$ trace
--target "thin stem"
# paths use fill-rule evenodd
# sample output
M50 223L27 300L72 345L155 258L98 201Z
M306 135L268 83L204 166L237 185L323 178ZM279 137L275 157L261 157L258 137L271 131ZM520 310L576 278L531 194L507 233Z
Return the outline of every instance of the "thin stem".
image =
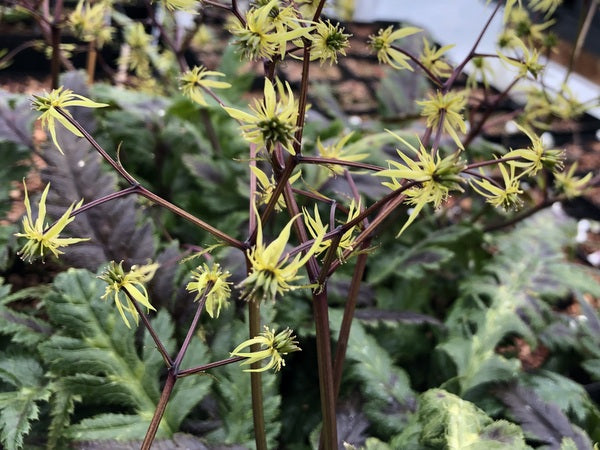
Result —
M210 369L234 363L248 358L244 357L241 357L233 357L218 361L206 364L192 368L179 371L176 378L181 378L199 373L204 372Z
M443 87L442 81L430 70L414 55L412 53L394 45L392 45L389 47L405 55L414 63L422 69L430 80L436 85L441 88Z
M266 434L266 430L264 418L264 408L262 390L262 372L250 372L252 406L254 430L255 441L257 450L267 450ZM249 334L250 338L256 337L260 332L261 319L260 316L260 301L251 300L248 304L249 312ZM256 352L260 350L260 344L254 344L250 347L252 352ZM251 369L258 369L262 366L259 361L251 365Z
M10 51L1 58L0 59L0 67L5 63L7 63L20 52L37 45L37 41L27 41L22 43Z
M467 174L481 179L486 180L492 184L502 189L502 187L497 181L490 177L475 171L469 170L463 170L462 172Z
M264 410L262 390L262 374L259 372L251 372L251 392L254 430L255 440L257 449L267 449L266 438L266 428L264 418ZM253 338L259 335L261 323L260 312L260 302L251 300L248 304L249 320L249 338ZM250 236L253 230L257 230L255 207L255 201L257 186L257 180L254 172L250 169L249 221L248 228ZM256 167L256 157L257 149L255 144L250 144L250 166ZM251 270L251 264L249 259L246 254L246 270L249 274ZM255 344L251 346L251 351L255 352L260 350L260 344ZM253 370L260 368L260 363L258 362L252 365Z
M296 158L299 163L321 165L329 164L333 165L337 165L358 168L373 171L380 171L385 169L383 167L371 164L359 162L360 161L351 161L343 160L332 158L328 158L313 156L298 155Z
M337 439L336 402L334 393L333 372L330 340L327 293L327 289L325 285L317 292L313 291L313 309L316 333L319 382L323 426L321 434L322 437L320 446L326 450L338 450Z
M163 388L162 393L149 426L143 441L141 448L141 450L150 450L166 408L172 392L177 378L174 368L168 370L166 382Z
M173 362L171 358L159 337L148 319L135 299L131 294L126 287L123 287L123 290L130 301L133 305L140 317L145 327L151 336L156 345L157 349L161 355L167 366L169 368L173 367Z
M326 0L320 0L320 1L315 11L312 21L314 22L318 21L321 14L324 6L326 2Z
M470 170L477 168L496 164L506 162L513 161L521 159L521 158L517 156L516 156L511 157L499 158L498 159L482 161L480 162L468 164L463 171Z
M593 19L595 14L595 11L598 6L598 0L592 0L585 18L582 23L580 19L575 45L573 51L570 56L570 58L567 72L564 79L563 84L567 82L568 79L574 68L575 62L578 57L580 53L590 28Z
M244 251L247 249L246 245L242 242L234 238L212 226L181 208L173 204L145 188L141 186L139 188L139 194L146 198L180 216L211 234L218 239L237 249Z
M207 294L209 293L213 284L209 282L206 287L202 296L199 300L197 309L184 341L175 359L169 368L166 381L152 419L145 436L141 448L144 450L149 450L153 442L170 398L173 389L178 377L179 369L181 363L189 346L205 303Z
M209 281L207 284L201 297L198 301L198 306L189 328L183 343L173 363L173 368L176 376L179 372L180 366L187 351L191 342L191 340L197 327L198 322L206 301L207 296L210 292L213 286L213 282Z
M120 163L116 161L111 157L108 154L95 140L76 120L60 107L55 107L56 111L69 121L83 136L102 157L131 185L138 185L139 183L129 174L125 170Z
M483 116L475 126L471 129L463 142L464 148L467 148L472 141L480 132L486 122L495 110L499 103L507 96L509 92L516 84L521 78L515 78L504 91L499 94L495 99L488 107Z
M450 89L453 85L457 78L463 70L467 63L472 59L475 52L483 36L489 27L493 19L497 13L500 7L504 2L498 1L496 6L478 36L470 51L463 61L454 69L452 74L449 79L445 82L444 87L446 91Z
M345 305L343 317L338 337L334 362L333 376L334 380L334 392L336 400L339 394L344 364L352 322L360 288L365 269L368 256L366 253L361 253L357 258L356 264L352 278L348 298ZM361 247L366 248L369 246L370 240L366 240Z
M53 13L53 20L50 27L51 33L51 45L52 49L51 64L51 77L52 89L57 89L59 86L60 64L60 51L61 29L60 23L63 9L63 0L56 0Z
M309 76L311 43L305 38L303 40L304 45L303 54L303 63L302 70L301 87L299 96L298 113L296 124L297 128L293 145L294 150L297 155L301 155L301 146L303 134L307 102Z
M139 184L123 167L120 163L111 158L108 154L81 125L61 108L56 107L56 110L72 124L107 162L124 178L132 185L136 187L137 192L144 197L180 216L208 232L217 238L225 242L229 245L243 251L247 250L245 244L212 226L179 207L160 197Z
M95 200L89 202L85 204L79 208L73 210L70 216L73 217L95 207L99 205L113 200L118 198L137 193L139 189L139 185L134 185L124 189L107 195Z
M522 214L517 215L505 222L493 225L488 226L484 228L484 232L491 232L506 228L515 224L531 216L537 212L551 205L555 200L555 199L551 200L546 200L521 213Z
M96 41L93 40L89 42L88 49L86 67L87 77L87 81L88 85L92 85L94 83L94 79L96 67L97 55Z

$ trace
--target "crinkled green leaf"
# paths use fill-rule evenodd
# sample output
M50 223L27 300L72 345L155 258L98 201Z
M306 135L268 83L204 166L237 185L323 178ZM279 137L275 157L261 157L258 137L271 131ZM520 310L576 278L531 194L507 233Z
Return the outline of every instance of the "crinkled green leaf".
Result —
M418 418L421 428L419 443L425 448L445 448L450 450L476 449L480 450L489 449L527 449L524 437L518 426L504 420L494 421L475 405L441 389L431 389L421 395L419 401Z
M31 357L25 356L12 356L0 355L0 378L8 384L16 388L14 391L0 392L0 441L6 450L22 449L24 438L30 430L32 421L38 420L39 414L39 403L47 401L50 396L50 391L44 381L43 370L39 363Z
M394 365L389 353L377 343L374 337L370 336L359 322L355 321L352 326L348 344L346 359L352 361L351 372L358 379L362 386L362 392L365 403L364 412L371 421L372 426L384 433L391 434L400 432L405 424L410 413L415 409L415 395L411 389L409 377L403 369ZM334 336L338 335L343 312L333 309L330 312L331 329Z

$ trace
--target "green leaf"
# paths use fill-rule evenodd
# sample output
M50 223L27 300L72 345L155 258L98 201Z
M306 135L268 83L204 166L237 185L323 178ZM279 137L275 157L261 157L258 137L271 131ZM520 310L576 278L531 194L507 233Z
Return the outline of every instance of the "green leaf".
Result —
M445 448L454 450L471 449L484 450L488 448L497 449L511 448L516 450L529 448L525 445L524 437L518 426L504 420L494 421L475 405L441 389L431 389L421 395L418 412L418 420L422 427L419 442L426 448Z
M81 397L77 395L73 395L61 379L51 384L53 393L50 399L50 409L51 420L48 431L47 449L52 450L66 447L66 441L65 431L69 428L75 407L75 402L81 402Z
M111 440L122 441L138 439L144 436L148 428L149 420L142 420L138 415L108 413L106 414L100 414L88 419L83 420L79 423L70 427L69 432L69 436L76 441L101 440ZM157 432L157 437L165 437L170 434L161 426Z
M92 274L84 270L72 269L56 277L52 291L46 301L51 322L61 326L61 332L53 336L41 346L43 355L53 372L61 376L61 382L72 396L80 396L87 405L116 405L122 410L130 410L133 414L102 414L88 418L70 427L69 435L75 440L90 439L131 439L143 437L156 407L160 393L158 384L160 371L165 365L149 336L144 336L141 357L136 349L133 330L128 329L119 317L112 302L100 300L106 285ZM188 413L208 392L212 381L210 377L192 376L178 381L160 427L160 436L170 436L177 430ZM173 351L174 343L172 337L174 326L167 312L163 310L152 321L159 336L169 351ZM193 339L184 362L196 365L206 362L208 356L206 346L198 339ZM68 410L72 403L64 403L61 408Z
M26 356L12 356L0 355L0 378L7 383L15 387L15 391L0 392L0 440L6 450L22 449L24 436L30 431L32 421L37 420L39 415L39 403L47 401L50 395L50 391L44 382L42 366L34 359Z
M379 345L373 337L366 333L364 327L356 320L352 325L347 351L347 360L352 361L351 372L360 382L362 386L362 392L365 403L364 412L371 421L373 427L386 434L392 434L400 432L407 421L409 413L412 412L415 400L415 395L411 389L409 377L404 370L394 365L392 360L387 351ZM342 317L342 311L331 309L330 313L331 329L334 336L338 335Z
M595 381L600 381L600 359L592 359L582 362L582 366Z
M596 282L591 282L586 270L578 268L567 260L563 249L574 242L575 221L552 215L552 211L542 211L523 222L513 231L496 236L491 240L496 250L492 258L483 268L482 273L470 277L461 284L462 295L452 308L445 323L449 331L449 339L439 344L438 348L448 354L456 365L458 382L462 393L484 383L510 379L518 374L519 363L517 359L508 359L498 354L495 350L507 336L516 335L523 337L533 347L538 340L532 329L543 328L552 315L546 302L564 297L572 289L584 288L593 291L600 288Z

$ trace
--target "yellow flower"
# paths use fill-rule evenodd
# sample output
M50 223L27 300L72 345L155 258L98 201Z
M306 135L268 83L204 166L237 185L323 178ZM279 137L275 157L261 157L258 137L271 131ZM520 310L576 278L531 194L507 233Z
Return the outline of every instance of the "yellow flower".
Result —
M563 2L562 0L529 0L529 7L534 11L538 12L545 13L546 18L550 17Z
M67 225L75 219L71 216L72 210L80 207L84 201L82 200L76 204L72 204L58 220L50 227L45 223L46 215L46 200L50 187L50 183L46 186L39 201L37 217L34 222L26 184L23 180L25 198L24 203L26 210L26 215L23 219L23 233L16 233L15 236L27 238L27 242L18 254L22 257L30 262L37 257L43 257L48 249L56 258L60 254L64 254L59 248L80 242L89 240L89 238L60 238L59 235Z
M311 60L320 59L321 65L328 60L331 66L334 62L337 64L337 54L346 55L345 49L349 47L349 43L348 38L353 35L343 33L344 29L339 27L339 23L333 24L328 20L325 22L321 20L317 23L315 32L312 37Z
M285 86L288 93L284 92L283 87L278 80L278 84L280 100L278 102L273 83L265 77L264 96L263 100L256 100L250 108L254 115L245 112L231 107L223 107L231 117L245 123L242 127L243 137L248 141L260 147L266 147L268 151L272 151L274 144L279 143L291 154L295 154L292 145L296 129L297 107L291 88L286 81Z
M480 180L472 179L470 183L473 189L482 196L486 198L486 201L496 207L501 207L506 210L510 208L515 209L521 206L522 202L519 196L523 192L519 187L519 177L515 176L515 166L511 164L509 172L503 163L498 164L503 180L504 188L498 185L485 178Z
M436 49L435 45L431 45L425 37L423 39L423 50L419 58L420 62L435 75L438 77L442 77L446 78L450 76L452 72L452 67L447 62L442 59L443 54L453 47L455 45L447 45L440 48Z
M583 195L593 174L590 172L581 178L574 176L577 169L577 163L575 162L566 173L561 173L555 174L555 185L558 191L564 193L568 200Z
M303 206L303 214L305 223L310 234L315 239L319 236L323 236L327 231L328 225L324 225L320 217L317 205L315 203L314 208L314 219L307 210ZM336 250L337 255L341 262L343 259L343 252L346 250L353 250L355 237L354 235L355 231L358 227L355 225L346 231L341 237ZM346 221L345 224L356 218L361 212L360 202L357 204L353 199L350 204ZM331 245L332 240L329 239L321 242L321 243L314 253L320 254L326 251Z
M509 161L508 164L518 167L525 169L520 176L527 174L531 176L535 175L544 168L553 171L558 170L562 170L565 156L564 150L552 149L554 150L545 149L541 138L532 132L522 127L517 124L517 128L528 136L531 141L531 147L522 149L512 150L505 155L506 158L517 157L524 159L526 161Z
M463 181L460 174L465 165L459 159L458 151L442 159L437 151L434 157L419 140L419 149L417 149L400 136L390 132L416 155L417 160L413 160L397 149L397 151L404 164L391 160L387 161L393 168L377 172L376 176L390 177L392 181L381 183L393 190L403 187L399 180L407 180L420 184L404 191L409 203L415 205L407 221L403 226L397 236L400 236L415 219L426 204L431 203L437 208L448 196L450 191L463 191L460 185Z
M127 312L134 320L137 326L139 322L139 315L132 302L132 298L137 302L144 306L149 310L155 310L155 308L150 304L147 291L144 284L152 279L159 264L151 264L139 266L136 265L132 266L130 271L126 273L122 267L123 261L117 264L112 260L106 269L98 278L108 283L104 295L100 298L104 299L112 295L118 310L126 326L131 329L130 324L125 313ZM127 291L128 295L123 291Z
M525 8L515 8L510 13L506 26L514 31L517 37L527 42L527 45L534 46L545 41L545 36L544 31L548 28L553 25L555 21L551 20L543 23L535 24L531 19L528 12Z
M235 42L241 49L243 56L251 60L256 60L262 58L270 60L277 54L283 59L286 51L287 42L302 37L308 38L312 27L299 27L284 32L273 19L271 16L273 8L277 8L279 4L279 0L272 0L259 8L252 8L246 14L246 22L245 26L237 22L231 27L230 31L236 38Z
M477 81L481 82L486 88L489 87L489 77L493 75L493 70L488 63L484 57L475 57L470 60L471 68L471 72L469 73L466 85L468 89L473 89L477 87Z
M197 7L199 2L196 0L162 0L162 2L168 10L174 11L175 10L179 10L184 11L188 13L197 14Z
M124 34L125 43L129 46L130 52L119 58L119 64L127 65L129 69L135 71L136 75L142 78L148 78L151 76L150 65L150 52L151 36L145 32L144 26L141 22L136 22L131 25L126 27Z
M276 372L286 365L282 355L301 350L291 329L287 328L275 335L275 329L270 330L266 325L264 331L257 336L243 342L230 353L232 357L238 356L248 358L240 364L243 365L250 365L263 360L269 359L269 362L263 367L256 369L245 369L244 372L263 372L272 368ZM241 352L242 349L256 344L260 344L263 348L255 352Z
M229 271L222 272L219 264L216 263L210 267L206 264L199 266L196 270L192 272L192 281L187 284L186 288L188 291L197 293L195 300L199 300L203 296L208 285L211 285L210 289L206 294L205 308L211 318L218 317L223 306L227 307L231 291L229 286L231 283L226 281L231 275Z
M464 134L466 131L466 124L463 117L462 112L466 104L466 99L463 92L450 91L445 94L438 91L434 94L428 93L429 100L415 102L423 107L421 115L427 117L427 126L436 130L441 121L443 130L449 134L460 149L465 149L457 133L457 130Z
M293 217L283 229L277 238L266 247L263 242L262 226L258 212L255 210L257 218L257 234L255 246L246 253L251 265L250 273L237 287L243 289L242 298L248 298L252 300L275 300L277 295L306 286L299 286L291 284L302 277L296 273L315 252L321 243L323 235L319 235L304 256L299 253L288 263L289 254L284 254L285 247L289 239L291 226L298 216Z
M250 169L256 177L258 181L260 190L257 194L258 200L258 205L266 205L270 200L277 184L273 176L270 179L262 170L255 166L250 166ZM285 208L285 202L282 195L280 195L275 204L275 208L278 212ZM292 184L301 177L302 172L298 171L289 178L288 182Z
M398 50L392 47L394 41L404 38L422 31L421 29L414 27L406 27L393 31L393 27L389 26L388 28L379 30L377 34L369 36L368 44L372 51L376 52L379 62L389 65L397 70L406 69L412 71L414 70L408 63L410 58Z
M221 89L225 89L232 86L228 83L205 78L211 76L217 76L221 77L226 76L222 73L214 71L208 71L204 66L196 66L193 68L183 73L180 77L180 87L184 95L202 106L208 106L203 94L203 90L212 88Z
M582 115L586 112L586 106L577 100L573 93L566 83L563 83L557 95L551 103L551 110L554 115L562 119L568 120L569 119L575 119Z
M539 58L539 52L535 49L530 51L524 43L519 39L515 37L513 40L514 47L521 50L522 56L520 59L516 59L510 58L501 53L497 53L501 60L512 66L517 68L519 77L525 77L529 72L535 79L541 73L544 68L544 66L538 62Z
M369 153L353 153L353 148L345 148L346 144L352 136L354 132L351 132L333 144L325 145L321 142L320 137L317 138L317 148L320 156L324 158L351 161L360 161L368 157ZM344 170L344 166L329 164L324 166L331 170L334 174L339 175L343 174Z
M101 48L105 42L110 40L113 28L108 25L107 21L110 11L107 4L103 2L97 3L92 6L87 2L81 0L68 18L68 24L76 36L83 40L88 42L95 41L98 48Z
M32 102L32 108L42 113L39 118L43 128L47 128L50 133L53 142L62 154L63 152L57 141L56 136L55 119L59 122L68 130L78 137L82 137L82 134L64 117L58 112L56 108L61 108L67 115L71 114L65 109L72 106L95 108L108 106L107 104L94 102L88 98L75 94L71 90L60 87L43 96L33 95L34 99Z

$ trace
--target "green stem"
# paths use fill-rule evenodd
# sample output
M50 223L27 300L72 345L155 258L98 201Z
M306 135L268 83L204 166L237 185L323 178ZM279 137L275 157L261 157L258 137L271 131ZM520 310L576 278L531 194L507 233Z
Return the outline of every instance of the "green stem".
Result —
M51 33L51 45L52 49L51 64L51 77L52 89L57 89L59 86L60 64L60 51L61 29L60 23L62 14L63 4L63 0L56 0L53 13L53 20L50 27Z
M478 121L476 125L471 129L463 142L464 148L467 148L472 141L480 132L486 122L491 116L493 112L497 110L498 104L507 96L509 92L521 78L515 78L509 85L505 90L496 97L494 101L488 107L482 118Z
M140 186L139 194L170 211L180 216L206 231L227 244L242 251L246 251L246 247L244 243L234 238L212 226L181 208L171 203L159 196L153 193L144 187Z
M196 328L208 294L212 288L212 284L208 283L204 291L202 296L198 302L198 306L196 312L188 330L186 337L173 363L169 368L166 381L152 419L145 436L141 448L143 450L150 450L152 444L154 440L161 421L163 417L179 373L181 363L188 348ZM137 310L137 302L131 298L131 300Z
M337 165L351 167L373 171L375 172L384 170L385 168L380 166L361 162L357 161L351 161L343 160L332 158L327 158L315 156L310 156L298 155L296 158L298 163L321 165Z
M327 290L325 285L317 292L313 292L313 311L315 323L318 366L320 398L323 419L322 426L322 436L320 447L326 450L338 450L337 437L336 406L335 392L333 378L332 357L331 353Z
M337 341L333 372L334 384L334 393L336 400L339 394L343 369L348 343L351 326L358 297L360 287L366 266L366 262L368 257L367 253L361 253L357 258L356 264L350 287L348 298L346 302L342 322ZM368 248L370 240L366 240L361 248Z
M437 86L441 88L443 87L443 84L439 78L432 72L415 56L411 53L401 48L394 45L392 45L389 47L405 55L414 63L423 70L429 79Z
M480 42L492 21L494 17L497 13L500 7L504 2L498 1L496 6L492 13L485 24L472 47L469 53L465 58L453 71L449 79L445 82L444 86L444 90L446 91L450 90L456 80L466 65L473 57Z
M168 370L166 381L152 419L142 444L141 450L150 450L166 408L177 379L176 372L173 367Z
M264 410L262 390L262 374L259 372L250 372L253 419L255 440L257 450L267 450L266 431L264 417ZM260 303L256 300L252 300L248 302L249 314L249 335L251 339L260 333L261 318L260 317ZM255 352L260 350L260 344L255 344L251 346L251 351ZM262 366L260 361L251 365L251 369L258 369Z
M226 359L206 364L192 368L179 371L176 377L180 378L192 375L197 373L204 372L210 369L237 362L246 359L245 357L232 357Z
M142 322L151 336L157 347L157 349L161 355L167 367L169 368L173 367L173 362L162 342L147 317L141 309L139 305L135 299L130 293L127 288L124 287L123 290L133 305L142 320Z

